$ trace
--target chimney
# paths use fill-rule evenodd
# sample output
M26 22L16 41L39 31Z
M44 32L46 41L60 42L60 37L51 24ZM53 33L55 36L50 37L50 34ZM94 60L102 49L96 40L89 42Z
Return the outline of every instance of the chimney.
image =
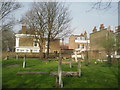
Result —
M100 26L100 30L103 30L104 28L104 24L101 24Z
M22 26L22 34L27 34L26 25L24 23Z
M86 41L87 38L87 32L85 30L84 35Z
M96 25L93 29L93 33L97 32Z
M84 36L82 32L80 36Z

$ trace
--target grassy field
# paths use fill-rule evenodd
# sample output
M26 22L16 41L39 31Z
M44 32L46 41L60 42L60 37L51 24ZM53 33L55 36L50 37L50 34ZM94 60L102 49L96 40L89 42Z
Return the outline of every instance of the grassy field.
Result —
M50 76L49 74L40 75L42 74L32 74L20 75L16 75L17 72L32 71L49 71L47 72L53 71L57 71L58 67L58 62L56 61L47 62L47 63L38 59L28 59L26 60L27 64L27 67L23 69L22 66L23 59L17 59L19 60L12 59L8 59L10 60L3 60L2 63L2 76L3 74L2 83L2 87L5 88L55 88L55 83L56 79L54 76ZM110 68L106 63L102 63L94 64L94 62L92 59L91 62L89 66L85 66L84 62L80 63L82 64L82 76L80 77L62 77L63 82L64 84L64 88L117 88L118 86L118 69L117 65L112 65ZM62 64L62 70L65 71L77 71L77 66L75 63L71 69L70 70L69 65L63 64Z

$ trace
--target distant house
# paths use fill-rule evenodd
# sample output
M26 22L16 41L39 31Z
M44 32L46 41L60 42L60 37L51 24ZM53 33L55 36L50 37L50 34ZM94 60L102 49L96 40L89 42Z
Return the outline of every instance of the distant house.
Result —
M73 51L74 55L73 53L71 57L74 58L77 56L78 57L76 58L80 58L84 59L86 54L85 52L89 50L89 47L90 41L87 36L87 32L85 31L83 35L82 33L79 35L71 35L69 39L69 49L73 49ZM77 55L76 54L77 52Z
M105 59L107 54L105 48L103 46L105 39L106 39L110 36L114 38L115 38L115 33L111 30L110 26L107 28L104 27L104 24L101 24L98 31L96 28L96 25L93 29L93 31L90 35L90 47L89 58L94 59L99 59L97 58L101 59Z
M15 35L16 37L16 41L15 52L18 53L39 53L40 49L38 43L36 41L36 39L35 39L33 34L28 31L25 25L22 25L22 29L19 33ZM57 52L55 51L59 52L60 50L60 39L55 39L51 41L50 46L50 53ZM46 46L47 41L48 40L44 39L45 40L44 49L43 47L43 52L46 52L47 50L47 44Z
M69 38L69 49L81 49L79 50L85 49L85 50L89 48L89 45L90 41L87 36L87 32L85 31L83 35L82 33L79 35L71 35Z
M76 50L83 51L83 53L85 56L84 51L88 51L88 58L91 59L106 59L107 57L107 52L104 46L105 40L106 39L110 38L110 36L112 41L113 39L113 43L116 38L117 35L117 39L118 39L116 43L119 43L119 27L116 27L116 32L114 32L112 31L110 26L107 28L104 27L104 24L101 24L98 31L96 28L96 26L94 27L92 33L90 33L90 37L88 40L87 34L85 31L84 34L76 35L71 35L69 38L69 49L72 49L78 51ZM112 50L114 51L110 54L114 55L118 55L119 53L119 49L118 50ZM113 45L114 49L115 49L116 46L114 42ZM109 43L110 42L105 42L107 43ZM105 46L109 45L109 44L108 44ZM110 44L110 46L111 45L113 44Z

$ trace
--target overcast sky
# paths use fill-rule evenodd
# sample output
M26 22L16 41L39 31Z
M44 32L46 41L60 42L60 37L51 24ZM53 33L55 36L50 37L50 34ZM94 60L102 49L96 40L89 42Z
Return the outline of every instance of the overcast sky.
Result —
M96 27L99 28L100 24L104 24L106 28L107 27L110 26L108 25L112 26L113 30L114 28L114 27L118 25L118 17L117 6L117 2L112 2L112 7L111 9L103 10L90 10L90 9L95 2L65 2L66 6L69 6L70 14L70 15L73 19L71 25L71 26L74 30L72 34L78 34L82 33L86 30L89 33L91 33L94 26L98 26ZM23 6L23 7L18 10L14 13L14 17L19 20L20 20L20 18L24 15L27 10L31 8L31 3L29 2L21 2ZM21 25L17 25L14 27L14 31L16 32L21 29Z

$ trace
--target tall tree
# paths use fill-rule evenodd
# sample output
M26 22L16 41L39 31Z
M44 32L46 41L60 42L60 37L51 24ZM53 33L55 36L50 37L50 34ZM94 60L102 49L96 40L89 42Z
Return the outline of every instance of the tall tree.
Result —
M41 3L37 4L35 3L33 3L33 6L31 10L29 10L21 20L21 22L27 25L29 29L29 30L31 33L32 35L33 33L35 40L36 38L35 42L37 42L39 46L40 52L40 57L42 57L44 45L45 43L45 39L46 25L45 26L46 22L45 20L46 14L46 12L44 12L44 5ZM34 6L34 4L35 4L37 5ZM41 8L42 6L42 10Z
M0 19L1 23L0 26L2 27L1 30L4 30L9 28L10 29L14 23L13 22L14 19L13 18L11 15L14 11L21 7L21 4L17 2L13 2L13 0L10 1L12 2L8 1L10 2L0 2L1 7L0 8L0 17L1 15Z
M58 2L48 2L44 3L46 8L47 16L46 20L47 22L46 26L47 26L46 32L47 36L47 57L49 57L50 43L52 39L57 38L62 38L66 36L71 33L71 31L69 27L70 27L70 23L71 19L69 15L69 12L68 7L64 7L66 6L62 3Z
M28 12L24 18L21 20L25 22L29 27L33 28L34 26L34 32L36 32L35 35L40 36L39 39L41 39L42 40L38 40L41 41L37 43L41 43L39 46L43 47L43 45L41 45L46 43L45 42L44 38L45 39L46 37L47 45L47 57L49 56L50 42L55 38L61 38L67 36L71 31L69 27L70 27L70 23L71 19L69 16L69 11L67 7L62 3L58 2L34 2L33 5L32 9L29 11ZM41 42L43 39L43 43L42 44ZM35 37L37 38L39 37Z

